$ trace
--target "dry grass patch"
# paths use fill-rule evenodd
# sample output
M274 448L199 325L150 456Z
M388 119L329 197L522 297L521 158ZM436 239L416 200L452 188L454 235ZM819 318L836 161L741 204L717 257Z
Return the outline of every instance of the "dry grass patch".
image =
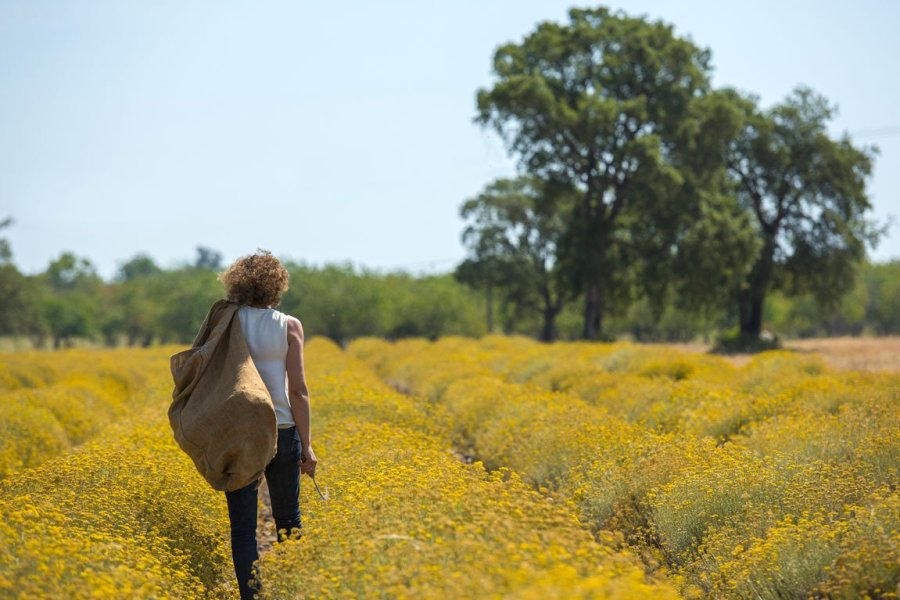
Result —
M896 372L900 371L900 336L874 337L843 337L788 340L784 342L784 349L801 353L818 353L831 368L842 370L867 371L883 371ZM704 353L709 352L711 345L702 343L682 343L678 344L665 344L665 346L692 353ZM741 367L747 364L754 355L748 354L734 354L721 357L734 366Z

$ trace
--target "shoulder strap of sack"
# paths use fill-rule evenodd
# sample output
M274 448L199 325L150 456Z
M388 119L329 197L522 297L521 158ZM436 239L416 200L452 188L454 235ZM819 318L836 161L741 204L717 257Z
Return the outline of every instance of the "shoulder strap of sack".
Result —
M217 300L209 310L192 344L194 348L201 346L208 338L215 322L219 312L225 305L229 304L229 300Z

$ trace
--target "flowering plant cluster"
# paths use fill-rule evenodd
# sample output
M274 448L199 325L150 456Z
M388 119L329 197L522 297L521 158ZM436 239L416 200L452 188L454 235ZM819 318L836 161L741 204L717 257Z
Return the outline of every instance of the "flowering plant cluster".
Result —
M122 418L135 409L159 402L159 397L148 393L148 384L166 354L166 350L88 350L81 349L58 352L36 352L4 353L0 368L0 480L25 467L32 467L85 442L114 420Z
M66 441L45 454L37 466L20 465L16 472L0 480L0 597L39 598L186 598L225 597L230 591L231 572L225 500L208 487L173 440L165 415L171 388L165 361L173 349L98 351L75 350L27 356L8 355L0 378L5 382L18 381L23 388L0 395L0 411L21 410L16 426L23 426L15 445L20 456L36 456L45 440L33 434L56 422ZM73 403L68 412L42 409L53 395ZM89 431L87 441L67 434L72 431ZM92 424L88 430L77 429L83 422ZM34 412L25 411L30 399Z

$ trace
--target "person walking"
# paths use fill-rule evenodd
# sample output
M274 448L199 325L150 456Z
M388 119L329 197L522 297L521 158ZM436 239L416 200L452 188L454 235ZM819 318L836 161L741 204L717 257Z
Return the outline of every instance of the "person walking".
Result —
M270 395L275 410L277 427L277 452L264 470L279 542L299 534L301 527L299 504L300 473L315 477L317 459L311 444L311 410L304 363L304 333L300 320L276 309L289 284L289 274L279 260L269 252L261 251L238 259L218 277L225 289L228 300L239 305L237 314L251 357ZM225 492L230 522L232 556L241 599L252 599L261 582L254 578L253 565L259 557L257 542L257 491L259 479L237 490Z

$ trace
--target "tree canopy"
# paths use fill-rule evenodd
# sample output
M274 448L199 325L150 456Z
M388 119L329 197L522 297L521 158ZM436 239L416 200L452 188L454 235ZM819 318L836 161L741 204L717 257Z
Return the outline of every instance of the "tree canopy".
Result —
M724 165L707 149L723 147L736 113L723 97L711 93L709 83L709 52L673 34L672 26L599 9L571 9L568 24L542 23L520 43L503 44L494 54L494 86L477 91L478 122L497 130L525 172L548 181L562 181L578 190L580 198L569 211L559 257L574 292L584 295L584 338L601 336L604 311L627 302L634 285L660 299L669 279L674 246L692 214L702 212L700 187L709 184ZM707 201L707 213L719 205Z

